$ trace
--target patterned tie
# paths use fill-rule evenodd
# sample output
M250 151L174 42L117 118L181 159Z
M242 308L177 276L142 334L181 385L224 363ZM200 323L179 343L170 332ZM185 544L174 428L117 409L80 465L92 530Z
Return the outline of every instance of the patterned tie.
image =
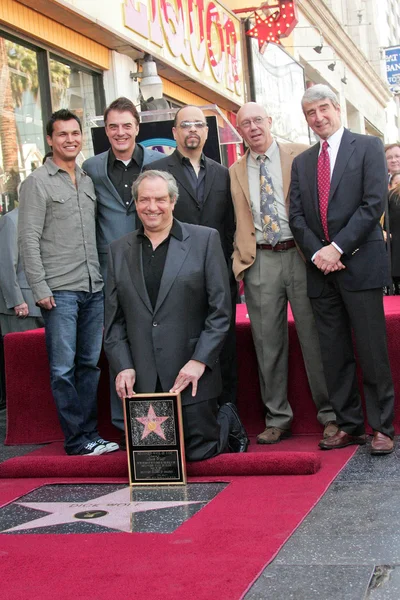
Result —
M328 150L329 145L327 141L324 141L322 145L322 149L318 158L317 178L318 182L319 207L321 220L325 237L329 242L328 221L327 217L329 196L330 190L330 160Z
M262 226L263 236L266 242L274 246L277 244L281 236L281 232L275 195L271 177L267 169L265 162L267 157L264 155L260 155L258 159L260 163L260 213Z

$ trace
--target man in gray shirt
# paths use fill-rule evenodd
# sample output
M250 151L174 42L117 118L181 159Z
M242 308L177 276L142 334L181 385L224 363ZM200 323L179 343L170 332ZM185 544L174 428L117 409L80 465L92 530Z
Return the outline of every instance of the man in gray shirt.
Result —
M40 307L45 324L46 343L50 366L51 386L65 440L66 453L73 455L98 455L118 449L118 444L101 439L97 430L97 390L100 371L97 365L101 349L103 325L103 283L100 273L95 234L95 210L96 198L92 181L75 162L82 147L82 130L80 120L66 108L54 113L47 125L47 140L53 151L53 158L49 159L23 182L20 192L19 223L19 243L26 276L36 303Z

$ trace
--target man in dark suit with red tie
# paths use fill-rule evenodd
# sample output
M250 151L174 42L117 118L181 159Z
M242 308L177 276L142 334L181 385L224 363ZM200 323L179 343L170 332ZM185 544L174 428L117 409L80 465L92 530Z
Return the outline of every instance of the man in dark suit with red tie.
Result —
M394 392L388 357L382 287L388 284L389 277L387 255L379 220L384 209L384 202L387 192L387 177L384 150L380 138L352 133L341 125L340 105L335 94L326 85L315 85L307 90L302 99L303 112L310 127L321 141L295 158L292 169L290 204L290 224L293 234L307 261L307 284L319 334L325 375L332 405L336 413L339 430L336 435L320 442L321 449L341 448L353 444L366 444L363 413L357 381L352 339L353 331L362 372L368 422L374 433L371 448L371 454L388 454L394 450L393 439Z

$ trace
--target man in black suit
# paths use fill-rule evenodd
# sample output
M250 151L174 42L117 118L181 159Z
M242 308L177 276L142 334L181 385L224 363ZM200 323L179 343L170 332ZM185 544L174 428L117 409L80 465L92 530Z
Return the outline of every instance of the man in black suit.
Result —
M229 328L231 311L227 270L218 234L214 229L181 223L172 217L179 190L174 179L168 172L152 170L139 175L132 190L142 228L110 244L106 288L105 349L115 381L117 394L120 398L131 397L135 393L170 392L181 393L186 457L190 461L207 459L227 450L242 452L247 450L248 438L233 404L227 402L218 410L218 397L221 391L221 376L219 362L219 354Z
M179 190L179 200L174 211L175 218L184 223L203 225L214 228L219 232L228 270L232 304L232 314L230 328L220 356L223 387L219 403L229 402L236 403L237 383L236 338L235 329L237 286L232 270L232 261L234 229L234 212L230 190L229 172L227 168L204 155L203 150L208 134L208 129L205 117L200 108L193 106L186 106L177 111L174 122L173 133L178 148L169 156L154 162L146 168L165 170L172 174L177 182Z
M393 439L394 393L387 348L382 287L388 284L388 263L380 222L387 190L386 164L382 142L376 137L351 133L341 125L340 105L335 94L326 85L315 85L307 90L302 99L303 112L310 127L320 137L320 142L296 157L292 167L290 206L290 225L295 238L307 261L307 284L319 334L325 375L332 405L336 413L339 430L337 435L319 442L322 449L341 448L348 445L366 443L363 414L357 381L352 339L352 329L362 371L368 423L374 431L371 454L387 454L393 451Z

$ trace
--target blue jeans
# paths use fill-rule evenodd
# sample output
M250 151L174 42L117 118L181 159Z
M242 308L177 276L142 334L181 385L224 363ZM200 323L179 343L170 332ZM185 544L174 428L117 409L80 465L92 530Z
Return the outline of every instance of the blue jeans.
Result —
M45 325L45 336L50 368L51 388L56 405L59 419L65 438L65 449L68 454L76 454L90 441L97 438L97 390L100 374L98 366L103 334L104 312L103 292L93 293L89 292L55 291L53 294L56 305L51 311L41 310Z

